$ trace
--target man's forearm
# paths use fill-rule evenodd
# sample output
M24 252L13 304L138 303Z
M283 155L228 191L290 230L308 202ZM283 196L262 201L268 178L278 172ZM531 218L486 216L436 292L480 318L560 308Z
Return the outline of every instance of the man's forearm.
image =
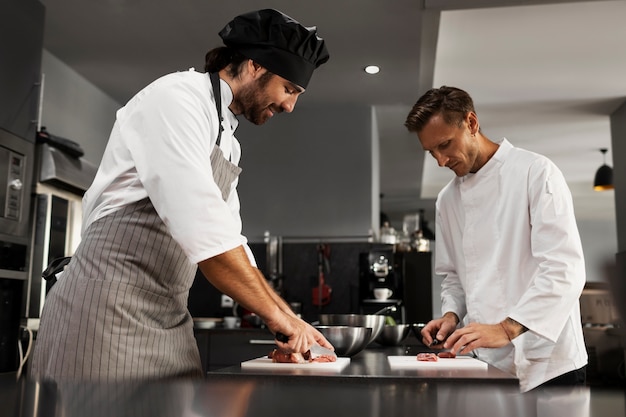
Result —
M460 320L456 313L455 313L451 311L447 311L443 316L444 319L450 319L454 321L457 326L460 321Z
M239 304L255 313L265 320L275 318L284 308L276 299L277 295L269 286L258 269L251 265L243 247L239 247L198 263L199 267L204 275L216 288L235 299Z
M529 329L523 325L515 320L508 317L500 323L501 326L505 332L510 341L519 336Z
M281 309L283 311L288 314L292 315L295 317L296 315L291 308L287 303L269 284L267 280L263 274L260 270L255 268L258 274L259 278L265 285L268 292L276 303Z

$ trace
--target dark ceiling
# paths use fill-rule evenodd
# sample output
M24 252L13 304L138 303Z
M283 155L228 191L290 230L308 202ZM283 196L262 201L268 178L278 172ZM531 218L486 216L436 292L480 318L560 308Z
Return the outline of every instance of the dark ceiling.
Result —
M381 191L384 195L382 208L394 215L415 211L425 205L430 209L437 190L448 180L449 174L427 162L417 140L403 128L404 118L417 98L435 83L459 83L471 92L477 102L484 103L481 115L501 132L515 136L520 125L530 126L528 117L543 123L537 115L524 112L541 110L542 115L554 112L554 107L585 113L599 112L587 105L592 98L605 106L600 109L605 113L616 105L616 97L626 97L626 87L621 82L608 98L606 92L586 94L583 98L573 97L575 88L551 82L543 86L543 77L554 77L549 54L536 59L532 56L542 45L560 37L574 37L583 29L578 24L567 26L569 10L584 16L587 3L602 12L596 19L611 19L612 6L620 1L424 0L319 0L312 2L285 0L251 1L156 0L42 0L46 8L45 49L121 104L145 85L163 74L192 67L202 68L205 51L221 44L217 33L234 15L260 8L277 8L308 26L317 25L320 36L326 39L331 57L314 75L306 94L298 101L298 106L331 103L352 103L375 107L380 141ZM566 68L599 64L583 57L594 49L577 49L577 43L558 50L565 65L570 56L580 60ZM592 161L594 145L585 144L585 155L573 155L579 161ZM368 64L378 64L382 69L376 77L368 75L362 70ZM516 72L521 63L512 57L525 57L529 71ZM551 155L552 149L541 149L542 143L532 143L533 150ZM520 120L504 123L507 113L521 116ZM561 32L554 35L541 30L557 27ZM596 84L585 81L574 84L591 88ZM604 132L597 141L605 147L607 138ZM549 34L540 40L531 35L536 32ZM578 178L572 177L572 190L577 190ZM523 20L527 11L535 20ZM587 34L595 37L601 28ZM520 139L530 135L519 131ZM542 66L540 59L551 64ZM597 212L592 203L590 211Z

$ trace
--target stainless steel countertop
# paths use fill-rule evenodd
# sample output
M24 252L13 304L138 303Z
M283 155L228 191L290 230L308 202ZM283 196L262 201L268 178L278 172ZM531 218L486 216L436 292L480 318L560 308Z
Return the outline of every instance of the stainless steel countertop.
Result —
M15 382L0 378L1 414L9 416L65 417L136 416L163 417L167 416L186 417L214 416L223 417L270 417L280 416L317 417L324 416L395 417L416 416L441 417L563 417L625 417L625 391L589 388L565 389L549 389L521 394L513 384L452 384L444 381L409 384L397 384L381 378L354 378L349 382L335 378L268 378L264 380L242 376L228 380L210 377L204 381L185 381L121 383L80 383L76 382L54 383Z

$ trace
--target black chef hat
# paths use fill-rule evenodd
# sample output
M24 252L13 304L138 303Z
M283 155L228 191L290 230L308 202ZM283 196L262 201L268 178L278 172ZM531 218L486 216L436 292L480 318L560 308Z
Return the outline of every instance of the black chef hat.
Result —
M329 55L324 40L316 34L316 27L306 27L290 17L274 9L264 9L237 16L220 31L219 35L223 40L225 45L234 49L246 57L253 60L274 73L306 89L314 70L329 59Z

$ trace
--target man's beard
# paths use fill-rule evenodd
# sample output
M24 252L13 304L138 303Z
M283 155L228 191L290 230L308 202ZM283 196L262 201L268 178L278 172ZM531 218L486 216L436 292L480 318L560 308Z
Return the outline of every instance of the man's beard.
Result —
M271 104L271 100L265 92L264 90L273 74L268 72L264 74L253 84L240 91L239 97L236 100L238 107L242 109L242 113L247 120L254 124L259 125L264 124L270 117L267 112ZM278 114L283 109L271 107L271 111Z

